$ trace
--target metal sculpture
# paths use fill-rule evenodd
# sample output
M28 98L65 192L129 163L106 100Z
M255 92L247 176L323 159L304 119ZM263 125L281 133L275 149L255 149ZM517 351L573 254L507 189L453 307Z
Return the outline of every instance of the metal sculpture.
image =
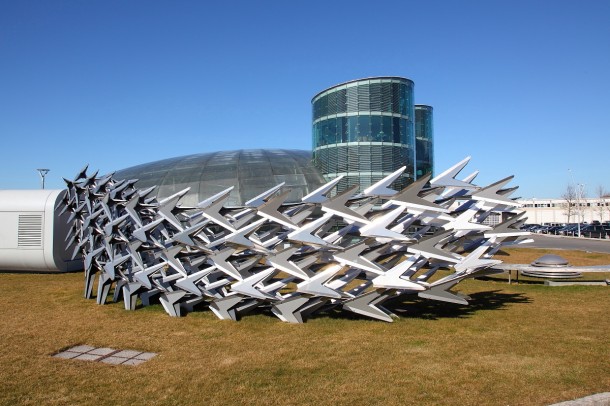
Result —
M403 172L404 167L356 195L355 187L335 196L330 195L340 178L335 179L306 196L298 204L285 204L287 191L281 192L283 183L248 201L242 208L224 206L232 187L191 207L178 205L188 188L164 199L149 197L154 189L136 189L136 180L115 180L112 174L98 177L97 172L88 177L86 166L72 181L68 180L63 210L70 211L71 230L66 240L74 249L74 256L83 255L85 268L84 296L91 299L97 275L97 304L105 304L113 286L115 302L123 298L126 310L135 310L138 297L144 307L156 298L170 316L178 316L200 304L207 305L219 319L235 319L256 308L267 308L282 321L300 323L312 314L336 308L388 322L395 316L383 306L384 302L402 295L415 294L423 298L467 305L467 297L449 290L460 281L493 272L488 268L501 262L490 258L503 246L527 242L526 234L518 228L525 220L517 209L519 205L508 197L517 188L504 188L512 176L483 188L472 184L477 172L460 181L455 178L471 158L467 158L432 179L427 175L398 193L389 186ZM492 211L502 213L506 220L493 228L482 224Z

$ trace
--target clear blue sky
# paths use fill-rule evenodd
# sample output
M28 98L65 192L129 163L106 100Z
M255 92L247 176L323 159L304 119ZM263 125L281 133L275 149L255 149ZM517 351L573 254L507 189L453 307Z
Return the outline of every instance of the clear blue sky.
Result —
M610 188L610 1L315 1L299 2L277 1L22 1L0 0L0 185L1 189L40 187L36 167L51 168L47 181L48 188L63 188L61 177L72 178L85 163L104 173L142 163L190 153L243 148L311 149L311 97L325 88L347 80L380 75L403 76L415 81L415 103L434 105L436 173L469 155L473 157L464 174L481 169L477 183L483 185L512 174L517 177L510 186L521 185L515 196L543 198L561 196L572 176L575 182L584 183L590 197L598 185Z

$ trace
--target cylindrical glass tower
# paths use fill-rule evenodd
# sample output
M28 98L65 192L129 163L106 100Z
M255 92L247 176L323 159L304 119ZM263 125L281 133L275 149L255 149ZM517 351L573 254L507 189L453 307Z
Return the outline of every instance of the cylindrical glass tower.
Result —
M426 105L415 105L415 127L416 163L416 178L429 174L433 174L434 163L433 150L433 107Z
M405 165L407 170L393 184L393 189L400 190L413 181L415 162L415 154L414 105L413 100L414 82L408 79L399 77L378 77L351 81L337 85L320 92L312 99L313 119L312 143L314 164L320 169L325 178L329 180L341 175L347 175L338 185L338 193L354 185L359 185L360 191Z

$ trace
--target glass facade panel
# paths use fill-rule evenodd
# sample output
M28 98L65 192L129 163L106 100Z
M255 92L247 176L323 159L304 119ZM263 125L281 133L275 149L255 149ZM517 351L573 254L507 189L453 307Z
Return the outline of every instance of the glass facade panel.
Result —
M337 118L335 121L335 142L339 143L342 142L343 132L343 118Z
M381 140L384 142L392 142L393 138L392 123L392 117L387 116L383 116L382 119L382 123Z
M359 142L366 141L371 141L371 137L370 122L371 124L370 116L358 116L358 140Z
M336 119L329 119L328 122L327 132L328 132L327 142L328 144L332 144L336 143L337 136L337 132Z
M383 138L382 125L382 117L380 116L371 116L371 132L372 140L374 141L381 142Z
M348 118L349 132L349 136L348 141L351 142L356 142L358 137L357 127L358 121L358 117L356 116L352 116Z
M348 142L349 138L349 129L348 118L346 117L342 117L341 119L340 117L341 123L342 134L341 141L337 138L337 142L342 142L343 143Z
M404 144L408 144L408 135L407 122L404 118L399 120L400 130L400 142Z
M400 131L400 120L397 116L392 118L393 126L392 132L393 142L395 143L399 143L401 142Z

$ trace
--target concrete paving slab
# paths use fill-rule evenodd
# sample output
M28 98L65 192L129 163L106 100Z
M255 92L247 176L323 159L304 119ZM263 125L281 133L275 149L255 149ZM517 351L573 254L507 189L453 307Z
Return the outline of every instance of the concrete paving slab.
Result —
M103 357L99 355L90 354L86 353L85 354L81 354L73 359L87 361L96 361Z
M83 353L77 352L63 351L52 356L54 357L66 359L71 359L76 357L82 354Z
M127 350L123 350L112 355L115 357L130 358L136 357L138 355L142 354L142 352L141 351Z
M102 347L98 348L86 345L79 345L53 355L53 357L67 359L74 359L118 365L122 364L135 366L145 362L151 359L157 355L156 353L131 350L121 350L108 347Z
M67 351L85 353L95 349L95 347L87 345L80 345L68 349Z
M104 347L105 348L97 348L88 352L88 354L91 354L103 356L109 355L113 353L119 351L117 350L112 348L108 348Z
M156 356L158 354L150 352L149 352L145 352L135 356L134 358L140 360L149 360Z
M100 360L100 362L116 365L124 363L126 360L126 358L123 358L111 356L110 357L104 358Z

